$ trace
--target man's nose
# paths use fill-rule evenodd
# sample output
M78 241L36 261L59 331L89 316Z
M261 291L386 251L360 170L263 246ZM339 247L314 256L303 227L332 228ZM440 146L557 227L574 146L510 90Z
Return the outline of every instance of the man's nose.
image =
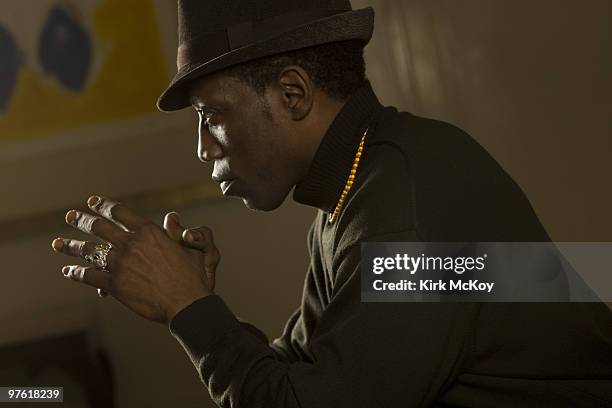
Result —
M198 144L198 150L197 152L199 160L203 162L207 162L218 159L222 158L223 154L221 147L217 143L207 130L200 127L199 131Z

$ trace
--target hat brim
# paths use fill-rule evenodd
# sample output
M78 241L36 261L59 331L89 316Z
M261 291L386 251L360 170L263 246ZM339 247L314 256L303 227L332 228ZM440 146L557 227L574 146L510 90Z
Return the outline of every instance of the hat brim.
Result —
M340 41L360 40L367 44L372 37L374 18L374 10L370 7L362 9L349 11L313 21L290 30L269 39L247 45L228 52L204 63L187 65L181 68L171 81L168 87L157 100L157 107L164 112L179 110L190 106L189 97L187 93L187 85L194 79L223 69L241 63L260 58L313 46Z

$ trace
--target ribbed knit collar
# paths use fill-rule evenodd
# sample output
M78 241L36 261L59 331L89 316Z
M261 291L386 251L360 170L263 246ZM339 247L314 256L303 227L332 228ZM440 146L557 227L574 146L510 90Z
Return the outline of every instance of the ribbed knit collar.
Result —
M348 99L332 122L325 134L315 154L306 177L303 181L296 186L293 192L293 199L299 203L318 208L328 213L333 211L343 190L353 163L360 140L366 128L369 128L366 140L371 136L373 131L372 127L383 107L378 100L369 82L365 86L359 89Z

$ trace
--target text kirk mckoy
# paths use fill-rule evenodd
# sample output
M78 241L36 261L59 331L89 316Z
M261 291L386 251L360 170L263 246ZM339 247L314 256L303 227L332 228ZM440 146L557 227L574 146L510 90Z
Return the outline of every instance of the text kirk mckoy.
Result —
M490 294L495 284L494 282L482 282L476 279L464 280L455 280L445 281L441 280L435 281L431 279L424 279L416 281L403 279L395 282L385 282L382 280L373 280L373 286L374 290L379 291L486 291Z

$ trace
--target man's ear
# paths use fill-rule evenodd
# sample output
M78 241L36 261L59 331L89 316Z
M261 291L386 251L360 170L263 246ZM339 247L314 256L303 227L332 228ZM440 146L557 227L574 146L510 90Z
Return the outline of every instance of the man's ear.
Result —
M312 109L314 85L306 71L302 67L295 65L285 66L279 76L278 81L282 95L282 103L289 113L292 119L298 121L304 119Z

